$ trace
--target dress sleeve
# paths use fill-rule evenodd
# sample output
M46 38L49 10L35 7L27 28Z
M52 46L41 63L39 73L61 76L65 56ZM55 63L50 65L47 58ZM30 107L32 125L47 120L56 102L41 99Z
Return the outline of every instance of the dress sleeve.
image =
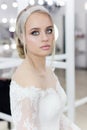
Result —
M70 119L63 114L62 115L60 119L60 130L81 130L77 125L73 123Z
M37 130L34 120L34 108L32 107L30 102L29 99L26 98L22 100L18 103L20 105L16 106L20 108L20 111L16 111L16 113L20 113L19 117L20 115L20 117L18 121L16 123L16 130Z
M81 130L77 125L73 123L70 119L63 114L62 114L60 118L60 130ZM55 73L53 73L55 77L55 80L56 78L58 85L58 89L57 87L58 93L59 91L61 96L61 92L64 100L65 103L67 99L67 98L65 93L63 89L62 88L57 76L56 77ZM59 87L59 86L60 86L61 87ZM60 88L60 91L59 89Z
M34 103L35 103L33 99L35 97L34 94L35 93L31 93L33 97L33 98L31 97L27 89L23 88L25 89L21 91L21 89L17 90L19 89L15 89L15 90L11 88L10 92L11 108L12 117L15 129L14 127L14 130L38 130L36 123L35 116L36 118L36 107L34 107Z

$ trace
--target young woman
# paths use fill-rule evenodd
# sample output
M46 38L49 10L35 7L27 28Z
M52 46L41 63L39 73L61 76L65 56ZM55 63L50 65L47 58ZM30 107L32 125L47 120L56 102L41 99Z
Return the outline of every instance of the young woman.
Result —
M80 130L75 124L69 121L69 119L64 116L63 112L66 100L66 96L64 91L60 84L51 67L46 65L46 56L51 55L53 52L55 44L54 29L53 21L52 20L51 16L48 11L48 10L41 6L36 5L31 7L26 7L19 15L17 19L16 28L17 42L17 46L19 54L24 59L22 63L17 69L13 75L10 86L10 93L11 107L11 111L15 128L15 130Z

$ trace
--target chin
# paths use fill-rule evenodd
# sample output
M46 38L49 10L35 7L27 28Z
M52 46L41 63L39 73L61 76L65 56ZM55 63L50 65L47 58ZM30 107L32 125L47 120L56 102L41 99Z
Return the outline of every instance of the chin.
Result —
M52 52L49 52L41 55L46 57L47 56L51 56L52 54Z

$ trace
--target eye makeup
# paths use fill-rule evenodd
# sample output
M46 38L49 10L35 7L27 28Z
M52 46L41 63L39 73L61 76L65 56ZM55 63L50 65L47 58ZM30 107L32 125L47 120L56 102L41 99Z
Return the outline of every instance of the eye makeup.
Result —
M40 28L32 28L30 34L34 36L36 36L40 35L42 29ZM47 28L46 26L45 33L48 34L52 34L53 32L53 26L48 26Z

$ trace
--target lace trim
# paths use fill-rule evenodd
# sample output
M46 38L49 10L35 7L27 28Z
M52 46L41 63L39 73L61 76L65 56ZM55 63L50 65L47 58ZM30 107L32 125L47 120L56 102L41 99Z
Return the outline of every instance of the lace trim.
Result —
M46 94L53 93L58 93L58 95L59 95L61 99L63 99L64 102L66 102L67 98L63 88L61 86L59 82L57 81L59 80L57 80L55 89L51 87L46 89L39 88L39 87L32 86L28 87L30 86L23 88L25 87L22 87L15 82L17 81L12 80L11 83L10 87L11 87L11 91L16 91L17 96L18 95L17 98L20 100L24 98L25 98L25 94L27 98L28 96L31 100L32 101L35 99L40 98L38 97L40 94L40 97L44 97ZM21 97L19 94L20 90L22 94L21 93ZM15 88L12 89L13 86ZM64 95L63 97L61 96ZM17 93L18 91L18 94Z
M59 89L61 86L60 86L58 81L56 81L55 89L54 87L50 87L45 89L43 89L39 87L35 87L34 85L30 86L23 87L16 82L15 80L11 80L12 87L13 85L14 87L13 83L14 84L19 88L22 90L30 89L35 90L37 90L45 92L51 90L55 91Z
M56 81L55 87L48 87L50 88L43 89L37 86L37 87L34 85L30 86L26 86L24 87L19 84L14 80L12 78L11 83L12 84L16 84L17 87L24 90L25 88L25 90L28 89L32 89L46 92L47 91L51 90L50 89L54 91L58 90L59 86L61 86L59 82L57 77L53 71L53 75Z

